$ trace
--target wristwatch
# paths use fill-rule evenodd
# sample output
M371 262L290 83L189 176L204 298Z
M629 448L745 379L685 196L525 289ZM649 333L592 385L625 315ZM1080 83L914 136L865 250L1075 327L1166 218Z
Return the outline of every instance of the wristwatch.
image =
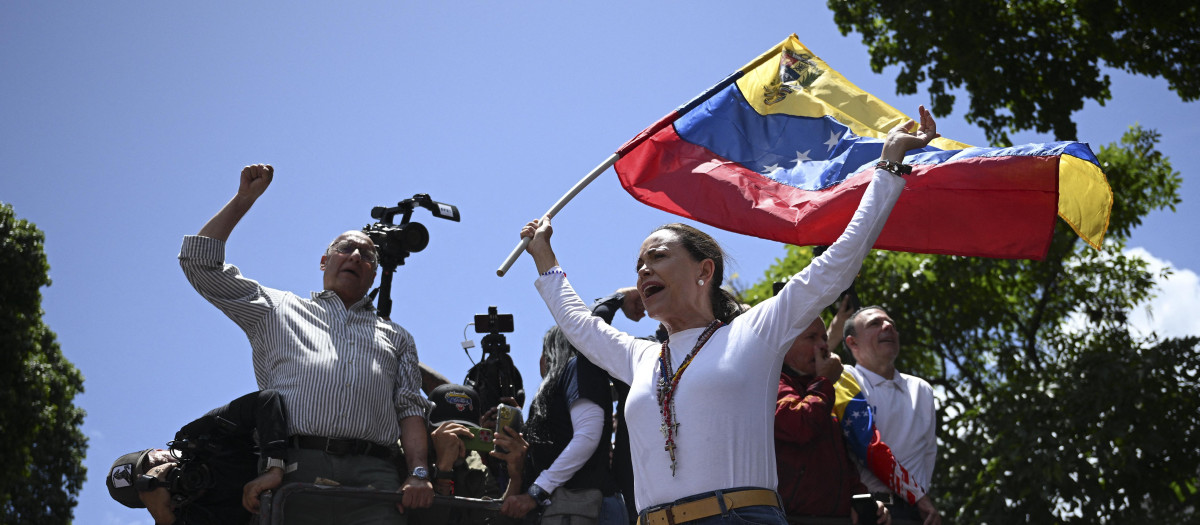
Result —
M433 475L434 479L441 480L454 480L454 470L443 470L435 466Z
M550 495L542 488L536 484L532 484L529 488L527 492L538 505L538 506L543 507L549 506L551 502L549 498Z
M413 469L410 475L412 477L427 481L430 479L428 469L423 466L418 466Z
M912 166L890 161L891 160L880 159L875 166L876 168L885 170L897 175L905 175L910 174L912 170Z
M268 458L263 469L262 468L262 473L266 473L268 471L272 468L279 468L286 471L286 464L284 460L280 458Z

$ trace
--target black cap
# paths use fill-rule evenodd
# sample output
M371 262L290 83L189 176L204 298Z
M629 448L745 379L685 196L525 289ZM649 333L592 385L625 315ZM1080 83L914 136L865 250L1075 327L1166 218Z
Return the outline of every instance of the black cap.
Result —
M154 449L147 449L141 451L128 453L118 458L113 464L107 477L107 486L111 497L118 502L130 508L145 508L145 504L139 498L134 481L148 470L147 457Z
M466 386L454 384L444 384L437 387L430 393L429 400L435 404L429 415L429 422L435 426L447 421L451 421L473 427L479 425L480 411L480 398L473 388Z

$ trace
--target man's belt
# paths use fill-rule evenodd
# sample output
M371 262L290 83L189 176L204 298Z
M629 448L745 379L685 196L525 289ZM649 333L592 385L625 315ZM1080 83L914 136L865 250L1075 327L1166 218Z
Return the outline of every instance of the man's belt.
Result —
M638 525L674 525L722 514L721 503L718 498L715 494L709 497L693 501L675 504L643 513L639 518ZM719 497L724 499L725 509L730 510L751 506L779 506L779 500L775 491L764 489L746 489L727 492L722 491Z
M331 438L318 436L300 435L293 435L288 440L289 447L322 451L328 454L337 456L358 455L366 455L388 460L394 456L392 450L388 447L364 440L344 438Z

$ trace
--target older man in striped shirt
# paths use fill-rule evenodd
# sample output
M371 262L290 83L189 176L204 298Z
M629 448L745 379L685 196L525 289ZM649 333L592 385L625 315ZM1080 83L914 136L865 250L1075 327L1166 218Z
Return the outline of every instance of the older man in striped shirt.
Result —
M366 294L374 280L378 264L374 245L365 234L352 230L337 236L321 258L325 289L307 298L269 288L241 275L237 267L225 263L224 245L235 226L268 187L274 174L270 165L252 165L243 169L237 194L194 236L185 237L179 258L185 274L196 290L244 330L251 344L255 375L260 389L275 389L282 395L288 417L290 460L283 482L332 481L344 486L369 486L377 489L405 491L401 508L388 504L365 504L364 500L334 501L318 497L290 501L284 513L288 523L404 523L403 508L419 508L431 505L433 490L429 480L424 415L429 402L421 395L417 352L411 335L398 324L379 318ZM397 438L402 442L409 475L402 483L391 455Z

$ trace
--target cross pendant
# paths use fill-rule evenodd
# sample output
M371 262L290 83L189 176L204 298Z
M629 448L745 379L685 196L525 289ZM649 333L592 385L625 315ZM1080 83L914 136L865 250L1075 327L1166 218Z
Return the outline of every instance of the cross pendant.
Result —
M675 449L676 447L674 443L669 443L664 447L669 453L671 460L671 464L672 476L674 476L676 472L676 462Z

